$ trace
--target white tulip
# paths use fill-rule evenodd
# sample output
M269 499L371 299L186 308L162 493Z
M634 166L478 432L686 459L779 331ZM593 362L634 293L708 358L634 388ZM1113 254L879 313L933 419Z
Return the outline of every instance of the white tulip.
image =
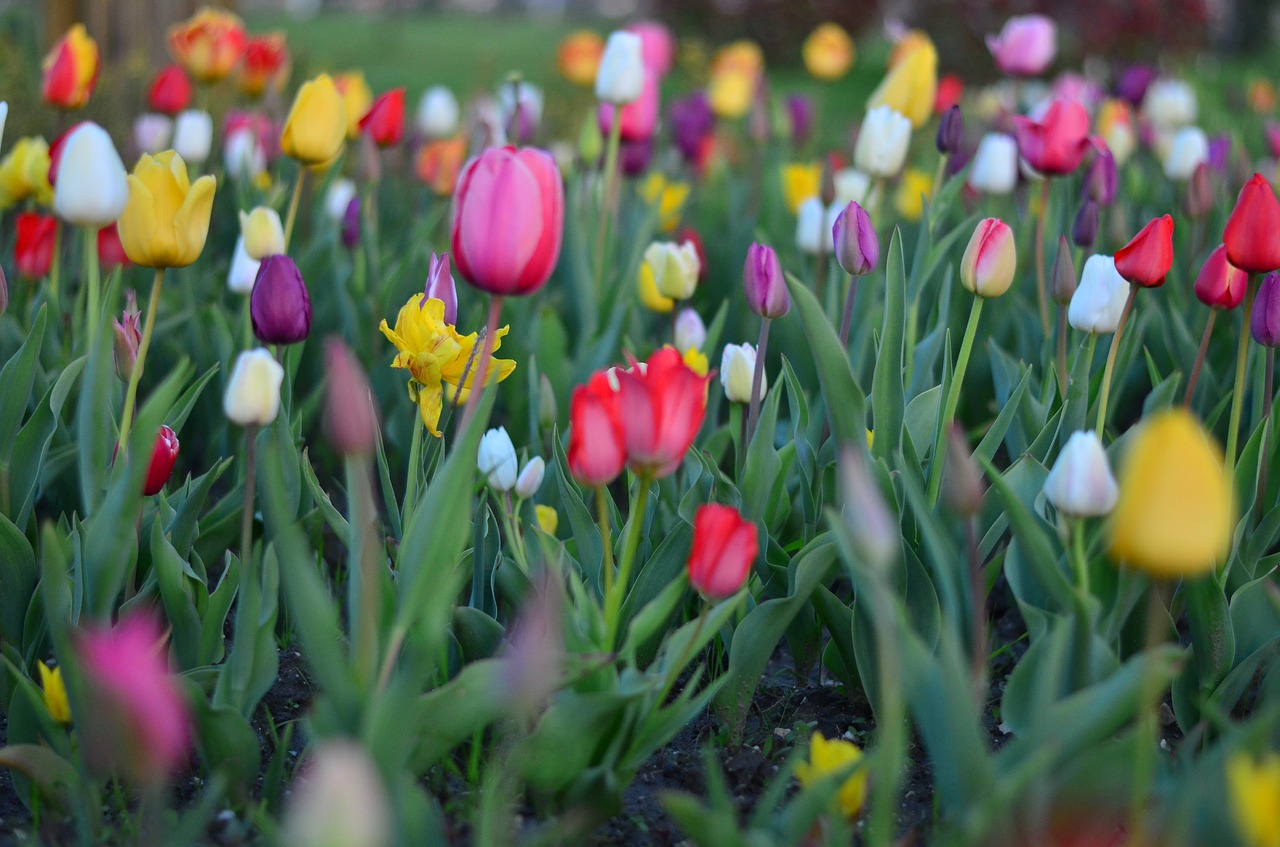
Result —
M390 842L391 809L383 782L376 766L365 749L352 741L338 740L320 742L311 754L293 788L284 822L283 839L287 847L386 847Z
M96 230L115 222L124 211L129 195L128 178L123 164L107 132L95 123L85 121L71 132L63 146L54 198L54 209L59 216L71 224Z
M9 108L7 101L0 101L0 141L3 140L4 129L7 122L7 119Z
M230 133L225 140L223 151L224 165L227 175L234 179L246 181L253 181L266 171L267 163L266 153L253 130L246 127L239 127Z
M331 182L325 194L324 203L325 214L332 222L341 223L351 200L355 198L357 193L356 184L349 178L338 178Z
M680 300L690 299L696 289L700 268L700 263L696 249L692 242L687 241L678 245L673 242L653 242L644 252L643 260L653 272L655 286L664 297Z
M599 100L617 105L629 104L639 99L643 90L644 80L644 68L641 36L620 30L609 35L599 66L595 83L595 94Z
M133 131L133 141L139 152L149 154L154 154L168 149L173 131L173 121L169 116L159 113L144 113L135 120Z
M534 457L528 461L520 472L515 483L515 491L517 496L522 499L527 499L533 497L541 486L545 472L545 461L540 457Z
M723 350L720 369L720 378L726 397L730 402L749 403L751 399L751 392L756 362L756 349L749 342L739 345L727 344ZM767 388L767 377L762 373L760 392L761 399L765 396Z
M1178 130L1173 136L1163 160L1164 172L1169 179L1180 182L1189 180L1199 165L1208 161L1209 155L1209 142L1206 133L1198 126L1187 126Z
M855 149L855 165L872 177L887 178L895 176L902 168L910 141L911 125L910 120L884 104L869 111L862 124Z
M180 113L176 119L173 137L173 148L186 163L199 165L206 161L210 153L213 133L212 119L209 113L196 110L187 110Z
M271 255L285 254L285 238L283 226L278 212L270 207L260 206L247 213L242 210L239 214L241 229L241 236L245 250L250 257L259 261Z
M1181 80L1162 79L1154 82L1148 87L1142 106L1142 111L1149 120L1159 128L1172 130L1193 123L1196 119L1198 112L1198 101L1195 93L1189 84Z
M1117 272L1113 256L1093 255L1086 261L1080 283L1071 299L1068 309L1068 320L1071 326L1082 331L1095 334L1109 334L1115 332L1123 312L1130 290L1129 283Z
M241 426L265 426L273 422L279 411L281 386L284 376L283 368L265 347L239 353L228 382L224 398L224 412L228 419Z
M416 117L417 128L429 139L439 139L451 136L457 131L460 115L460 108L457 98L449 88L439 85L433 85L426 90L419 101Z
M810 255L829 254L833 251L834 240L833 231L837 218L844 207L837 202L826 208L818 197L811 197L801 203L797 212L796 244L799 250Z
M694 309L686 307L679 312L675 322L674 335L675 345L682 353L692 349L701 349L706 339L706 327L700 316Z
M1115 506L1118 496L1118 488L1101 442L1093 431L1077 431L1072 434L1063 448L1045 481L1043 490L1046 497L1061 514L1076 518L1101 516L1109 513Z
M1012 136L1001 133L986 133L980 141L966 181L970 187L979 192L990 195L1005 195L1013 191L1016 186L1018 177L1019 154L1016 140Z
M478 453L477 462L480 472L486 476L490 486L499 492L508 492L516 485L518 464L514 446L505 428L489 429L481 439Z
M237 294L248 294L252 291L261 262L249 255L244 246L244 235L239 235L236 242L227 280L228 289Z
M835 198L834 202L842 207L846 206L851 202L855 202L867 209L873 182L867 174L855 168L850 167L838 170L833 175L833 181Z

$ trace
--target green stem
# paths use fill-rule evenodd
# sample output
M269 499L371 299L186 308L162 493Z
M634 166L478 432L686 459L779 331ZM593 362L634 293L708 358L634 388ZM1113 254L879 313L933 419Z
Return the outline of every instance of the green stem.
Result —
M597 233L595 279L600 290L604 287L604 276L606 264L606 250L610 225L614 212L614 195L616 188L621 129L621 106L615 106L606 151L602 203Z
M1056 333L1057 333L1057 345L1056 366L1059 385L1062 399L1065 405L1069 384L1069 377L1067 365L1067 337L1069 333L1068 320L1068 305L1060 303L1058 309Z
M402 526L406 525L408 520L413 513L417 498L422 464L421 454L424 425L419 411L415 409L415 422L411 441L402 518Z
M247 580L256 579L250 566L252 555L252 537L255 493L256 493L256 442L258 427L251 424L245 428L245 489L242 512L240 544L241 574L242 586Z
M284 246L287 254L296 220L307 171L305 166L300 168L294 187L287 214L284 235Z
M499 500L500 511L502 522L512 549L513 557L523 573L528 576L530 572L527 556L519 529L517 517L509 492L504 492L502 498L497 498L497 492L494 492L494 497Z
M96 351L101 329L101 300L99 260L97 250L97 232L87 227L84 231L84 263L87 293L87 327L88 349Z
M640 530L644 520L649 491L652 481L650 477L646 475L641 477L636 498L631 503L629 518L622 556L613 590L606 597L605 617L606 631L605 652L612 652L615 645L619 623L619 616L623 598L629 585L630 576L640 539Z
M348 541L348 613L352 619L352 645L353 661L359 679L370 680L377 660L378 598L377 557L373 545L375 538L375 515L373 507L373 495L367 457L346 457L345 467L348 490L350 494L350 535Z
M55 220L53 249L49 280L49 298L54 305L56 310L60 303L60 278L61 262L62 224L60 219Z
M771 319L763 317L757 345L751 392L748 422L746 432L746 441L743 446L744 454L748 448L749 443L754 434L760 410L765 358Z
M597 518L603 542L602 581L604 598L608 598L613 592L614 574L613 549L610 518L607 506L607 493L604 485L595 486L597 513Z
M1126 325L1134 304L1138 286L1132 284L1120 319L1115 332L1112 337L1104 370L1096 422L1096 434L1101 441L1104 431L1114 366L1121 340L1122 332Z
M1211 308L1194 364L1192 368L1183 400L1184 408L1190 409L1200 373L1206 354L1215 320L1219 310L1215 308Z
M666 678L661 692L654 707L660 708L667 699L677 680L682 668L690 661L693 649L704 627L712 607L711 603L706 603L689 638L684 644L679 658L675 664L668 667L666 671Z
M1239 426L1242 413L1250 336L1250 323L1257 288L1256 279L1251 278L1248 284L1244 304L1243 321L1238 344L1236 367L1226 451L1226 468L1229 479L1234 476Z
M840 336L841 346L847 350L859 280L859 275L851 275L842 317L842 321L840 329ZM910 346L908 350L914 350Z
M1133 834L1129 842L1137 847L1144 847L1147 843L1146 806L1149 801L1157 763L1159 701L1162 693L1156 663L1148 657L1149 663L1141 677L1138 708L1138 751L1132 772L1131 809L1130 830ZM1149 589L1144 653L1150 654L1163 642L1165 631L1163 624L1167 614L1164 596L1168 589L1163 583L1154 583Z
M929 197L930 201L934 200L942 186L949 157L945 154L941 154L937 166ZM935 223L932 215L929 223Z
M1264 511L1268 479L1268 469L1270 464L1272 432L1272 409L1274 392L1275 348L1267 347L1265 363L1264 388L1263 431L1258 474L1255 511L1258 521L1261 521Z
M1047 336L1050 331L1050 322L1045 269L1044 242L1045 227L1049 204L1051 183L1050 179L1046 177L1042 181L1040 209L1037 217L1035 235L1035 256L1036 260L1038 305L1044 334Z
M943 440L953 420L958 406L960 391L971 354L976 332L985 298L974 296L967 325L938 427L935 433L930 464L930 475L928 491L929 504L936 504L940 490L943 464Z
M1078 586L1086 597L1091 593L1087 559L1085 554L1084 533L1084 520L1076 518L1069 519L1071 539L1071 550L1074 567L1076 571Z
M149 299L136 360L131 372L122 412L122 419L118 443L119 449L127 451L129 434L134 415L138 386L145 362L154 328L162 288L165 268L157 266Z

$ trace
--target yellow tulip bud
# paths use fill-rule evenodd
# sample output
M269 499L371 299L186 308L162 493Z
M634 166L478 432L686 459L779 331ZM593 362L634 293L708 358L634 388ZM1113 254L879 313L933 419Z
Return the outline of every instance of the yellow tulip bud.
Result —
M932 42L922 34L917 37L905 40L899 45L902 52L891 66L885 78L873 93L867 105L868 112L880 105L887 105L910 120L914 129L918 129L928 121L932 114L937 88L937 52Z
M822 170L821 163L791 163L782 166L781 175L784 201L790 213L794 215L798 212L800 205L810 197L819 196L821 192Z
M1247 753L1235 753L1226 764L1228 793L1235 821L1244 843L1253 847L1273 847L1280 844L1280 782L1280 755L1268 751L1256 762Z
M750 109L755 95L757 77L738 70L729 70L714 75L711 79L708 91L709 102L714 113L721 118L733 120L745 116Z
M319 165L334 160L341 151L348 129L348 116L347 107L332 78L324 73L300 87L285 123L281 139L281 150L290 157L306 165Z
M828 22L820 25L807 37L802 48L802 54L805 65L810 74L819 80L828 81L838 80L846 74L853 63L855 55L854 44L848 33L838 24Z
M43 699L51 717L58 723L67 724L71 723L71 717L67 694L60 667L50 668L42 661L38 663Z
M40 204L47 206L53 203L53 191L48 178L50 159L48 144L41 137L25 137L18 140L0 164L0 209L8 209L20 201L32 197Z
M554 536L558 525L558 513L553 507L545 505L539 504L535 506L535 513L539 528L546 533Z
M826 777L831 776L854 766L863 758L862 751L852 742L842 739L827 739L816 731L811 738L809 761L798 764L795 773L802 786L807 788ZM867 768L857 770L843 782L836 796L836 802L840 811L847 819L852 820L858 816L864 801L868 779Z
M933 185L932 176L916 168L908 168L902 175L895 196L895 206L898 212L905 220L913 222L920 220L923 214L924 206L924 198L931 194Z
M189 265L198 258L205 244L216 185L215 177L208 175L201 177L193 184L189 180L185 162L174 151L166 151L155 156L143 155L129 177L129 198L117 225L121 241L128 258L137 265L152 267L179 267Z
M1210 572L1227 553L1235 523L1234 501L1231 481L1225 471L1222 451L1190 413L1179 408L1161 411L1142 424L1129 447L1119 481L1119 496L1111 524L1110 551L1115 560L1159 578L1193 577Z
M337 75L332 82L341 96L346 109L347 137L352 141L360 136L360 122L368 112L373 102L372 92L362 72L357 70Z
M241 232L245 251L250 258L260 260L271 255L283 254L285 251L283 227L278 213L272 208L260 206L247 213L240 211Z

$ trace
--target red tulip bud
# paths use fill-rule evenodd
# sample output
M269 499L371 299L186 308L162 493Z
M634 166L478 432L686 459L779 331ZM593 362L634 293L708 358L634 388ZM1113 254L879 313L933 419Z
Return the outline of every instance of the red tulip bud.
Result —
M1280 268L1280 203L1270 185L1262 175L1255 173L1242 189L1225 227L1223 240L1230 263L1249 273L1263 273Z
M1133 239L1115 254L1116 269L1128 282L1145 287L1157 287L1163 284L1173 262L1173 240L1174 222L1171 216L1166 214L1149 222Z
M175 462L179 453L179 441L172 429L165 425L160 428L154 445L143 491L144 496L152 496L160 492L168 481L172 473Z
M1230 310L1236 308L1242 301L1246 291L1248 280L1248 274L1232 265L1227 257L1225 246L1219 245L1210 255L1201 268L1194 285L1194 292L1198 299L1207 306Z
M695 515L693 545L687 565L690 582L694 589L709 599L727 598L738 592L745 583L758 553L757 529L753 522L747 521L734 507L718 504L708 504L700 507Z

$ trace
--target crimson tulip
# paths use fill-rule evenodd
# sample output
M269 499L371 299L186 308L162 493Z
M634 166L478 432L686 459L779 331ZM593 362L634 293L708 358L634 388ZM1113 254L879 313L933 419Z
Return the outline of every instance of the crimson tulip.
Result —
M405 89L401 87L385 92L377 97L368 111L359 123L360 129L367 134L379 147L384 148L399 144L403 138L405 121Z
M148 103L151 110L173 116L188 108L192 98L192 85L184 69L174 63L165 67L156 76L148 93Z
M39 279L49 274L52 263L57 222L55 218L32 212L22 212L17 215L16 222L15 266L21 276L31 279Z
M115 269L128 266L129 262L120 238L117 224L113 222L97 232L97 249L100 266L104 271L109 272Z
M165 424L159 431L153 449L143 491L144 496L152 496L160 492L168 481L179 453L179 441L172 429Z
M1223 240L1228 258L1233 265L1249 273L1264 273L1280 268L1280 203L1268 182L1261 174L1255 173L1242 188L1224 229Z
M570 471L576 480L588 486L601 486L612 482L621 472L626 461L619 407L619 396L605 372L596 372L586 385L578 386L572 396L570 412L570 434L567 456Z
M1149 222L1133 239L1115 254L1116 270L1130 283L1144 287L1160 287L1173 264L1173 240L1174 222L1171 216L1166 214Z
M83 24L78 23L73 25L48 53L43 62L42 96L45 102L58 108L69 110L82 108L86 105L98 81L101 63L97 44L87 33Z
M1016 136L1020 154L1033 169L1049 176L1068 174L1076 170L1084 158L1090 146L1088 135L1090 120L1087 112L1081 104L1072 100L1056 99L1039 122L1020 115L1014 117Z
M466 164L454 195L451 231L452 254L460 274L476 287L497 296L530 294L546 283L559 258L564 229L564 196L560 174L551 155L541 149L507 147L489 148Z
M1220 244L1210 255L1201 268L1194 285L1194 292L1198 299L1207 306L1229 310L1237 307L1242 301L1245 294L1248 280L1248 274L1231 264L1227 256L1225 246Z
M757 530L755 524L745 519L735 507L718 504L707 504L700 507L695 516L692 548L687 564L690 584L707 599L719 599L731 596L742 588L758 555Z
M623 106L619 114L621 141L632 142L648 140L652 137L656 129L659 109L659 82L656 74L650 71L645 73L643 87L638 99ZM607 137L611 129L616 107L612 103L601 102L598 111L598 120L601 133Z
M251 97L260 97L269 86L279 86L287 74L290 58L285 34L281 32L274 32L263 35L247 37L238 78L238 84L242 92Z
M942 115L949 111L954 106L958 106L963 96L965 86L962 78L955 74L949 73L939 78L935 95L934 108L935 114Z
M679 351L672 347L665 347L653 353L644 367L636 366L617 373L621 425L628 466L638 475L659 478L670 475L680 466L703 422L706 408L708 376L699 376L684 361Z

